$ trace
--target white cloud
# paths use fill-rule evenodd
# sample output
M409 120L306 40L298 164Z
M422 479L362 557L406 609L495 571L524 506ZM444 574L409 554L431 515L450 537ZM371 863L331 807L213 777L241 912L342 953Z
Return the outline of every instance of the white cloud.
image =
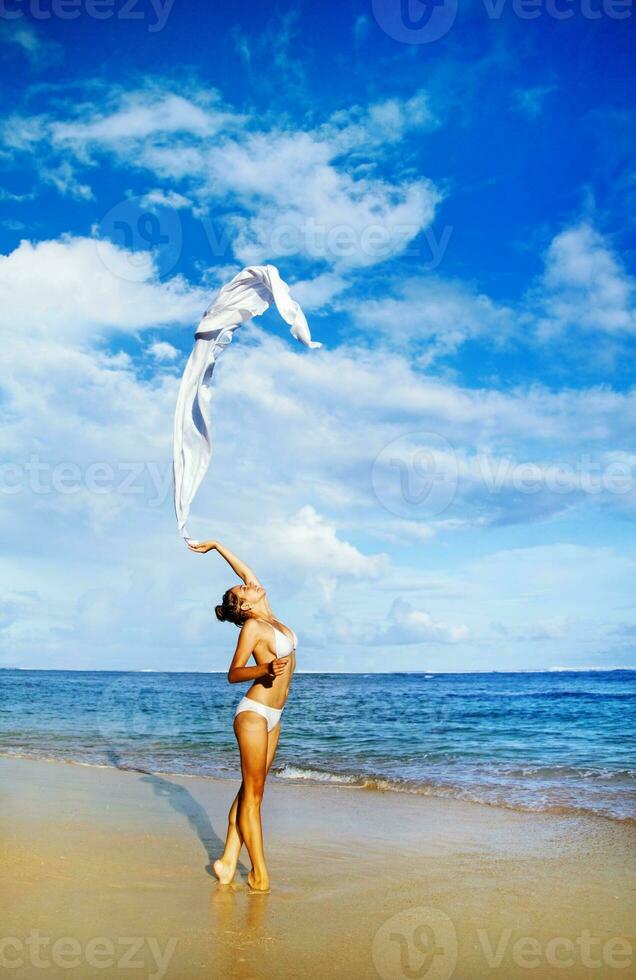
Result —
M423 178L394 184L378 178L353 176L334 163L339 151L337 142L319 138L308 132L284 133L250 134L240 140L232 140L210 151L205 160L207 194L217 198L220 192L234 196L249 213L236 215L233 222L236 234L235 253L244 262L255 262L287 255L303 254L339 267L371 265L401 252L420 231L431 223L441 196L432 183Z
M355 322L369 332L379 331L397 348L410 346L415 340L428 345L419 362L423 365L430 363L434 358L452 353L467 339L486 334L494 344L500 343L511 333L514 316L513 310L496 304L488 296L476 292L462 282L445 280L433 276L407 279L396 285L394 295L387 295L379 299L370 299L362 303L352 300L347 304Z
M434 130L441 124L433 110L428 93L424 90L417 90L407 99L391 98L364 106L356 105L335 112L317 131L322 138L335 145L340 152L360 151L368 159L369 148L376 149L400 142L409 132Z
M32 243L25 240L9 255L0 256L0 330L27 339L36 336L74 341L82 346L111 331L131 333L141 329L175 323L193 323L199 318L209 299L209 292L191 287L179 276L164 282L158 279L152 255L148 253L131 253L107 241L69 236L61 240ZM139 281L131 281L132 270Z
M346 606L341 595L331 599L320 612L320 618L330 642L349 645L354 644L369 647L398 647L423 646L428 649L431 645L461 643L469 638L468 627L451 625L435 619L429 612L414 608L412 604L399 597L394 600L384 621L378 621L374 610L364 619L355 621L339 607Z
M26 665L33 662L92 667L95 649L102 665L129 666L132 649L138 666L148 665L148 657L171 657L184 638L195 645L209 665L208 622L193 613L234 577L226 568L216 568L209 585L197 581L197 567L190 563L190 596L187 616L168 608L183 586L181 563L189 559L176 533L171 505L170 456L173 413L178 377L163 370L146 381L129 353L108 353L100 347L106 338L152 326L190 317L190 304L202 307L198 290L159 281L131 282L103 273L93 240L68 240L21 246L0 264L7 302L2 304L4 448L0 518L6 548L0 578L14 589L37 591L40 601L14 604L5 613L10 662ZM346 540L334 522L310 506L297 506L303 495L264 494L257 507L263 522L260 534L255 520L242 529L252 488L243 481L241 456L233 453L232 425L219 425L221 439L234 458L226 473L216 469L207 490L223 496L222 528L272 581L291 584L294 591L310 579L327 589L341 579L376 579L386 564L382 556L367 555ZM159 585L148 580L144 554L153 537L180 559L166 564ZM25 535L38 538L37 556L24 560L17 580L10 555L22 552ZM178 353L168 342L154 339L149 350L162 363L172 363ZM99 569L89 573L85 548L100 550ZM218 531L218 502L210 510L203 500L203 512ZM63 549L65 575L53 573ZM136 623L146 620L145 630L135 639ZM285 459L277 477L286 477Z
M543 109L545 100L552 92L556 91L556 85L544 85L525 88L519 88L512 91L512 105L513 109L526 115L531 119L539 116Z
M52 141L63 145L69 150L74 149L82 156L94 149L109 147L122 154L130 144L136 145L150 137L163 137L169 134L185 133L204 138L212 137L227 126L239 124L243 117L223 109L218 94L212 91L197 94L198 103L182 96L150 87L143 91L115 94L120 97L108 112L91 111L73 122L51 121L49 130Z
M536 387L510 395L487 390L468 390L421 375L406 358L384 349L370 351L351 346L300 358L286 342L255 327L245 333L259 342L240 346L219 366L217 391L241 436L244 455L262 467L263 499L284 503L283 515L297 510L298 474L311 483L315 506L343 513L356 506L364 508L363 528L381 538L421 540L453 520L477 525L527 523L582 506L603 506L627 515L634 506L634 460L623 451L635 396L598 389L556 395ZM137 395L134 364L124 355L82 359L81 353L111 337L182 322L191 329L211 297L207 290L193 289L180 279L160 282L149 264L147 281L133 282L112 273L120 265L125 272L130 255L110 243L70 238L60 242L24 243L0 262L2 298L0 324L5 336L5 356L14 369L4 383L28 416L27 399L45 383L50 406L59 410L71 384L83 412L95 385L108 383L116 392L123 387L122 403L134 405ZM388 446L401 439L396 448L408 471L413 452L429 449L431 434L445 440L443 451L432 448L436 479L452 487L442 512L430 508L435 498L424 498L423 507L405 505L398 472L384 461L380 498L373 498L368 474ZM262 435L253 418L265 419L277 434L275 458L263 460ZM175 363L178 355L173 345L154 336L148 351L159 364ZM107 501L76 495L73 506L91 505L103 517L108 517ZM274 460L279 456L293 463L293 478L283 487ZM40 340L36 362L29 355L34 337ZM225 430L220 431L220 452L226 451ZM418 474L410 471L407 478L418 487ZM221 465L231 472L234 464L226 459Z
M182 96L155 82L136 92L100 91L100 104L69 104L66 120L54 114L9 119L3 130L4 145L10 150L29 153L40 162L42 180L53 181L60 192L87 197L90 190L74 176L77 167L92 167L105 154L121 165L147 170L164 183L164 194L178 194L178 206L192 199L197 214L220 207L230 210L236 256L243 262L269 261L285 255L303 255L336 267L364 267L398 254L431 222L442 195L429 179L393 179L373 175L373 156L398 143L409 130L430 128L436 124L425 92L418 91L405 100L392 99L335 115L313 129L272 128L264 131L258 118L246 117L225 107L216 93L190 87ZM364 173L360 172L357 152L365 154Z
M163 341L155 341L148 348L149 352L157 362L172 362L181 354L174 346L167 342Z
M557 616L549 619L541 619L528 623L523 623L512 628L500 623L494 623L493 628L496 632L510 639L538 642L563 639L567 634L572 634L577 625L576 620L569 616Z
M25 117L15 114L6 116L0 130L2 144L9 150L30 152L37 144L45 141L48 136L47 119L45 115Z
M370 334L380 332L394 348L413 346L420 365L427 366L436 359L454 353L467 340L478 338L493 346L555 343L567 332L574 337L593 333L615 339L632 337L636 330L636 283L602 235L589 224L582 223L565 229L552 238L544 258L544 270L518 302L508 304L498 303L466 283L430 274L389 283L384 296L360 301L353 291L343 304L357 325Z
M457 529L531 524L574 511L628 515L636 505L636 467L627 447L636 394L612 392L604 388L558 393L536 386L507 393L484 389L467 389L422 375L406 357L384 348L367 350L352 345L301 356L283 340L254 326L242 334L241 342L217 368L216 395L220 416L231 419L243 460L243 479L259 482L260 519L269 520L270 508L292 512L300 493L319 511L342 515L347 527L377 541L417 543L435 534L457 533ZM215 444L217 472L227 473L235 467L230 432L220 431ZM215 506L204 486L194 514L204 514ZM425 452L429 468L420 473L414 456ZM264 450L268 432L275 433L275 451ZM435 490L425 493L431 465ZM278 460L289 461L284 478ZM402 475L407 476L409 496L405 496ZM253 512L245 496L242 505Z
M538 329L545 339L568 329L582 333L596 331L617 337L636 333L636 280L628 273L602 235L589 224L583 223L560 232L552 241L547 252L545 272L537 287Z
M356 18L353 27L353 34L356 45L361 44L366 38L369 32L370 24L370 20L366 15L362 14Z
M427 611L415 609L411 604L400 598L395 598L389 613L389 623L385 629L381 629L375 634L373 642L377 644L398 645L428 643L456 643L468 639L469 632L466 626L454 626L434 619Z
M467 565L458 528L498 527L515 520L520 528L536 517L536 498L515 492L508 473L495 493L478 478L476 450L497 462L514 446L516 455L555 466L576 460L581 452L625 454L636 396L603 388L555 393L536 386L507 393L463 388L425 375L415 368L409 355L352 345L306 353L257 324L243 328L215 374L213 463L195 503L193 529L198 536L227 535L229 545L252 562L293 625L309 624L319 594L327 604L324 618L310 626L306 665L343 666L325 645L335 630L352 652L368 639L370 651L358 662L381 667L380 645L390 641L407 656L411 646L444 644L450 659L464 649L464 660L427 658L427 666L478 665L503 654L505 638L485 652L489 622L498 621L521 636L528 624L571 615L582 596L590 607L623 594L633 579L633 562L603 549L519 549L488 556L486 539L480 538L481 558ZM3 335L3 480L10 485L17 476L5 464L18 463L28 478L20 493L1 493L0 518L5 548L0 574L6 592L35 594L39 599L12 608L10 657L69 666L108 666L179 666L187 643L189 667L225 665L227 637L215 632L212 654L204 610L234 578L223 565L208 561L205 574L177 538L170 496L170 448L178 374L170 369L173 346L161 337L160 325L188 322L186 350L205 297L182 281L121 281L108 270L100 280L100 261L91 239L69 239L35 245L24 243L0 263L5 295L0 322ZM416 511L399 518L374 491L370 477L374 461L392 439L423 430L441 434L451 445L459 463L460 489L449 510L438 516ZM79 471L79 488L70 494L60 485L40 493L25 468L33 455L45 468L36 478L49 481L62 463ZM139 361L130 353L103 350L103 341L150 328L153 334ZM376 620L390 593L414 595L407 608L397 603L388 621ZM111 467L111 487L104 492L88 477L95 463ZM573 479L573 491L581 506L599 508L600 495L583 494ZM569 494L546 494L556 509L568 507ZM158 372L149 375L147 352L159 354ZM37 554L24 558L25 539L39 541ZM563 650L570 640L566 633L549 641ZM395 666L415 666L397 652ZM126 489L131 464L141 468ZM126 262L123 252L111 246L113 259ZM86 642L102 629L100 644ZM462 644L467 629L472 647Z
M171 190L165 191L162 189L155 189L143 195L140 199L140 203L144 205L151 206L171 207L177 209L192 207L192 203L188 198L183 195Z
M339 537L335 524L321 515L310 505L305 505L287 519L279 517L268 520L266 524L255 527L254 540L263 544L267 553L277 556L277 561L285 566L287 576L291 578L300 576L304 582L310 580L319 583L326 596L331 595L339 580L377 579L388 564L388 555L365 555L353 545Z
M607 595L612 596L610 608L621 602L636 574L636 556L631 548L624 554L611 545L597 546L559 541L555 543L542 543L531 546L497 550L465 564L463 574L466 582L470 582L469 591L494 607L502 605L493 585L505 582L508 609L527 610L529 603L536 603L541 610L543 622L558 616L568 615L578 622L584 610L586 616L601 611L607 602ZM521 622L528 622L526 615Z
M345 277L332 273L324 273L308 280L300 280L294 283L293 288L294 297L305 311L317 310L324 312L333 298L348 288L350 284Z
M89 200L93 198L93 191L89 185L81 182L77 175L77 170L67 161L63 161L56 165L48 167L42 176L43 182L52 185L60 194L80 200Z
M38 71L63 60L64 51L62 46L53 41L43 39L32 25L23 20L18 21L4 20L0 25L0 41L19 50L27 59L32 69Z

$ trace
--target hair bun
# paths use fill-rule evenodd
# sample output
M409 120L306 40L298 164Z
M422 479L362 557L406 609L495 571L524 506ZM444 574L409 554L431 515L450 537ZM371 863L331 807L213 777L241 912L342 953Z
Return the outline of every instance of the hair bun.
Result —
M226 618L224 614L223 607L222 605L215 605L215 613L218 620L223 622Z

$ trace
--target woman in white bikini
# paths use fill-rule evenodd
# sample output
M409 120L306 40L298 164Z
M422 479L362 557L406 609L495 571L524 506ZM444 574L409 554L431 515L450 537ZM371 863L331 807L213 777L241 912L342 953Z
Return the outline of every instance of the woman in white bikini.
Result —
M234 878L242 843L246 844L252 865L247 880L252 891L269 891L269 877L264 855L261 819L261 806L266 778L276 753L280 729L280 718L286 702L296 664L296 634L277 620L269 604L265 590L251 569L217 541L188 545L194 551L204 554L214 549L224 558L243 582L227 590L215 610L218 620L233 622L241 630L228 675L229 683L254 682L237 705L234 720L234 730L240 751L242 783L229 812L227 837L223 854L212 866L221 884L229 884ZM257 666L245 666L252 655Z

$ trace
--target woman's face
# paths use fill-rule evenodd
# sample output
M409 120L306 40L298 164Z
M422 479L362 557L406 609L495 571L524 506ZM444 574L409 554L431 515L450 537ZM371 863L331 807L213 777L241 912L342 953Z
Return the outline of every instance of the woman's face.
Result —
M253 605L266 594L263 587L254 583L238 585L232 588L232 592L236 594L241 602L241 604L247 603Z

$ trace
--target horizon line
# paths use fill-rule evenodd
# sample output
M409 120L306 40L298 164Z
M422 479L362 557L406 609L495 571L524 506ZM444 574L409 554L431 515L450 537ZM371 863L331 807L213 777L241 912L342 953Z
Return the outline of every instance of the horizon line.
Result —
M466 674L547 674L570 673L610 673L619 672L636 673L636 666L632 667L560 667L538 668L521 668L505 670L469 670L443 671L431 669L398 670L388 671L359 670L355 671L329 670L296 670L295 675L347 674L358 676L376 675L381 676L412 674L435 676L460 676ZM117 673L196 674L227 674L227 670L222 669L202 670L197 669L181 670L150 668L110 668L102 667L84 668L0 666L0 671L12 670L17 671Z

